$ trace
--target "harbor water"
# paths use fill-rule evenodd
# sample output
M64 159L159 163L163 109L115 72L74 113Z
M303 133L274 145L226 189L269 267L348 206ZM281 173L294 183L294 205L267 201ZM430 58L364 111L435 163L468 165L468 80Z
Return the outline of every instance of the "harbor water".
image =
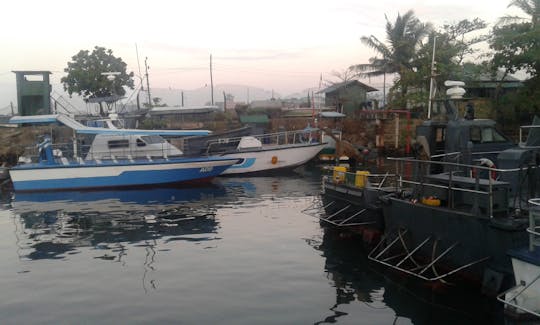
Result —
M212 184L195 187L152 188L109 191L3 194L0 215L0 324L7 324L159 324L460 324L503 323L504 317L483 298L446 288L436 290L411 281L405 277L380 270L366 259L366 250L354 236L324 227L318 219L301 212L320 200L321 176L317 169L304 169L290 175L271 177L226 177L215 179Z

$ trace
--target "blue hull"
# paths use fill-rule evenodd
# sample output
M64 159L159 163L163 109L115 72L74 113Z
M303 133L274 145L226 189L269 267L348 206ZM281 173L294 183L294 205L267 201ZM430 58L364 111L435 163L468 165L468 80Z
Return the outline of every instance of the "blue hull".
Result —
M209 160L195 161L191 160L147 163L119 164L105 163L101 165L94 164L84 165L53 166L49 165L15 168L11 171L11 175L15 191L69 190L76 189L83 189L142 186L175 183L205 182L220 174L237 161L228 159Z

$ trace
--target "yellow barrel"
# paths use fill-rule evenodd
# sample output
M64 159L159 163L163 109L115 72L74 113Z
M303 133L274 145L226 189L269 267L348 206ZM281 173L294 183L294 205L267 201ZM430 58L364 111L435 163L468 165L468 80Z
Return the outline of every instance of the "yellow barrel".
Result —
M345 180L345 176L347 171L347 167L337 166L335 166L333 172L333 181L336 183L343 183Z
M365 187L368 181L368 175L371 173L368 171L357 171L356 173L355 182L355 186L361 188Z

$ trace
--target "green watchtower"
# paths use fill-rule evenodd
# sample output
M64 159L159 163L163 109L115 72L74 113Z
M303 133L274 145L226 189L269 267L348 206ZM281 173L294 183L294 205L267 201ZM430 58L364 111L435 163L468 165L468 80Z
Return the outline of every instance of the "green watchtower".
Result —
M23 116L45 114L51 114L50 94L52 89L49 80L50 71L12 71L16 74L17 96L18 115Z

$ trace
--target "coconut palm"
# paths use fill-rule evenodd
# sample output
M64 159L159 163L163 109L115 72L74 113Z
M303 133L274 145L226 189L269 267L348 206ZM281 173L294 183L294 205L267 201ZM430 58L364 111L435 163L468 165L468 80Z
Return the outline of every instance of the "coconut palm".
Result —
M431 25L422 23L415 16L413 11L409 10L402 17L399 13L394 23L390 22L386 16L386 29L387 45L372 35L368 37L364 36L360 39L364 44L370 47L377 52L379 56L370 58L368 64L361 64L354 66L359 72L363 72L367 76L372 76L381 75L385 73L399 73L403 70L413 70L412 62L417 50L422 44L422 40L428 35L431 30Z
M413 62L418 49L422 46L423 39L429 34L432 29L431 25L422 23L414 14L413 10L409 10L404 15L398 14L394 23L390 22L385 14L386 24L386 44L373 35L368 37L364 36L360 39L363 43L377 52L377 56L370 58L368 64L360 64L350 67L357 71L360 77L383 76L387 74L397 74L396 84L399 84L402 75L407 72L413 71ZM401 87L402 94L406 92L406 87Z
M503 25L513 23L517 23L530 22L533 28L539 25L540 21L540 0L512 0L508 6L509 7L516 7L522 10L526 14L531 17L509 16L504 16L499 19L498 24Z

